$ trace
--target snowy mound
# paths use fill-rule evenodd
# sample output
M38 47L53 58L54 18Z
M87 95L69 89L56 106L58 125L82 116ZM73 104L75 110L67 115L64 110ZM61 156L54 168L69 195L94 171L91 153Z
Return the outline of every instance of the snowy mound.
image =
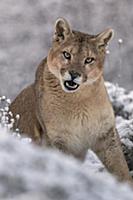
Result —
M128 92L123 88L121 88L117 85L111 84L113 83L106 82L106 86L110 97L110 99L114 108L116 116L120 116L124 118L125 119L132 119L133 117L133 91L129 92Z
M116 117L116 123L117 127L121 140L123 148L124 153L130 170L132 171L133 169L133 91L128 92L123 88L118 87L118 85L115 85L110 83L106 83L106 86L114 109Z
M89 199L94 200L114 200L118 199L125 200L132 200L133 196L133 193L130 188L126 185L118 183L110 175L103 173L99 174L95 174L90 168L86 168L80 163L73 158L67 156L62 154L62 153L50 150L44 150L34 146L30 144L24 144L19 140L15 138L10 135L5 133L4 129L0 129L0 195L0 199L32 200L85 200Z

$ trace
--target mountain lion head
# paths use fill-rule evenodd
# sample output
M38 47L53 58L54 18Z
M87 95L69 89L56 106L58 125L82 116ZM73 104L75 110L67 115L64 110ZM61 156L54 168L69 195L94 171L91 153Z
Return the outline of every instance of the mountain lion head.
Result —
M63 90L66 92L75 92L83 87L87 85L92 84L98 80L103 74L103 65L107 46L109 42L113 36L113 29L108 29L101 33L96 35L91 35L84 33L72 30L70 26L66 20L62 18L58 18L55 24L55 31L53 39L53 43L52 47L49 52L47 60L48 67L51 73L55 75L59 80Z

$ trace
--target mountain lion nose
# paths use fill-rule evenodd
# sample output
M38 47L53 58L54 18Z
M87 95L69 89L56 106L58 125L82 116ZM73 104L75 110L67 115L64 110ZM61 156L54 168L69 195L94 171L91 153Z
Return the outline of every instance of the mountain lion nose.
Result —
M81 76L79 73L72 70L70 71L69 72L70 76L71 75L72 80L76 79L76 78Z

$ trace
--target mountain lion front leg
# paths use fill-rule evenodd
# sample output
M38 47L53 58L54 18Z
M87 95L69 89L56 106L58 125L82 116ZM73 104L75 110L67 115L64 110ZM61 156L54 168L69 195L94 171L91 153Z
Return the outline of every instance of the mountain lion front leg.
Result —
M126 161L124 157L124 155L122 151L121 142L120 144L120 139L117 132L114 128L113 128L109 130L108 134L104 135L102 136L104 137L99 138L97 142L95 151L98 156L103 163L107 169L108 171L117 176L118 180L123 181L130 181L133 185L133 181L129 173L129 170Z

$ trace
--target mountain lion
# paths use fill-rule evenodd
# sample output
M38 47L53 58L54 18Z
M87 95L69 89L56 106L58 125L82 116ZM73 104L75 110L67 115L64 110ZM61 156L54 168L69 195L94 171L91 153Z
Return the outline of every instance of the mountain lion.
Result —
M120 181L132 181L122 150L119 137L115 125L115 119L113 110L104 84L103 73L103 67L107 45L113 36L113 29L108 29L97 35L91 35L77 31L72 30L68 22L64 18L59 18L55 24L55 33L54 33L52 46L49 51L47 58L42 61L37 70L36 75L35 82L22 91L11 104L10 109L14 115L20 114L20 119L18 125L18 127L22 133L28 134L33 140L35 142L41 145L57 148L64 152L82 160L84 159L89 148L95 152L106 167L110 172L117 176Z

